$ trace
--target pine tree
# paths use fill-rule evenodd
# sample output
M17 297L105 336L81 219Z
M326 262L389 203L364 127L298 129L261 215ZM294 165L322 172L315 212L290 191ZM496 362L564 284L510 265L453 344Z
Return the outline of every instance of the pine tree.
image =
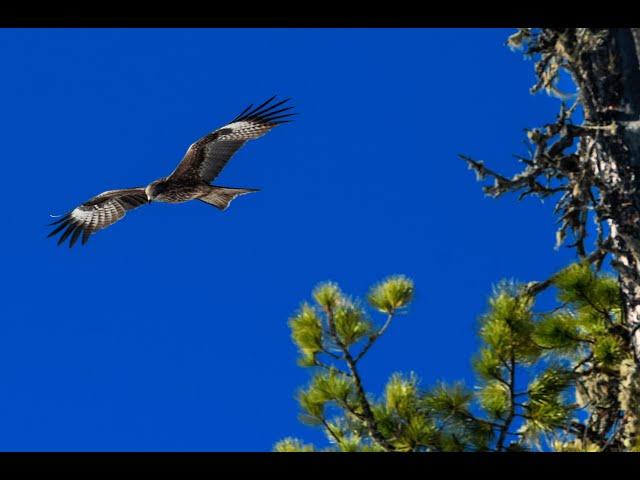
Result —
M402 276L390 277L372 288L366 300L369 308L383 315L383 321L375 323L370 317L364 302L350 298L334 283L322 283L312 292L313 302L305 302L290 320L292 338L300 352L299 365L314 372L310 383L298 393L302 422L323 429L329 439L328 451L517 451L530 450L587 451L640 450L637 433L639 424L626 425L624 412L640 408L640 385L633 373L635 365L624 326L623 303L617 279L598 273L586 262L574 264L556 274L546 286L556 288L558 306L550 311L536 309L536 297L542 290L537 283L523 284L504 282L495 287L479 328L481 347L472 363L478 381L473 390L460 383L440 384L423 390L416 374L393 374L379 397L366 392L358 367L378 338L387 330L398 313L407 309L413 296L414 286L411 280ZM275 450L280 452L317 451L316 447L288 437L275 445Z
M471 157L460 155L481 179L490 178L494 183L483 188L490 197L518 191L520 199L530 196L555 199L560 222L556 240L559 246L572 236L569 246L575 249L580 261L543 281L523 285L506 282L495 287L479 332L483 344L472 365L479 378L476 392L459 383L438 385L423 391L415 375L393 375L379 400L366 393L357 366L398 312L410 304L414 285L405 277L393 277L374 287L367 300L370 306L388 316L380 328L369 320L362 303L346 298L335 284L320 285L314 294L315 304L305 304L291 322L293 337L301 352L300 365L317 371L311 383L299 396L304 421L325 429L335 450L431 451L474 450L508 451L534 448L563 451L639 450L640 384L640 29L536 29L524 28L508 38L508 46L521 49L535 61L536 82L531 92L545 91L563 98L556 121L527 131L531 149L530 157L520 157L525 169L511 177L504 176ZM537 295L548 288L556 288L558 307L549 313L535 310ZM568 106L557 86L562 73L570 75L577 88L574 103ZM275 445L279 452L315 448L290 438ZM617 278L599 272L608 257ZM587 242L592 229L596 238Z
M616 271L622 299L621 345L608 345L613 350L621 349L632 354L633 360L627 367L630 385L638 383L640 375L640 29L628 28L604 29L579 28L575 29L534 29L524 28L510 37L507 43L513 48L522 48L527 56L534 59L537 81L532 89L533 93L543 90L562 98L567 97L556 88L561 75L566 72L577 87L574 104L568 107L562 102L555 122L527 131L532 150L528 158L520 158L525 166L521 172L509 178L486 167L484 163L463 155L462 157L481 179L490 177L494 183L484 189L489 196L498 196L511 192L519 192L521 199L530 195L556 199L556 209L560 222L557 238L558 247L569 236L573 237L569 246L575 248L579 258L601 267L606 257L610 258L612 268ZM617 441L628 444L638 422L638 411L625 409ZM591 247L587 241L590 221L594 224L595 238ZM613 383L606 388L613 391L618 387Z

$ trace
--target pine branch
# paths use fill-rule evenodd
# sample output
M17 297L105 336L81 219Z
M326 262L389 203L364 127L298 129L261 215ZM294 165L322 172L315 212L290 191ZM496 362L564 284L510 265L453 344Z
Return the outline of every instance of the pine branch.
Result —
M394 451L395 449L378 430L377 423L363 387L361 378L357 369L356 363L348 348L342 341L337 333L334 318L333 307L327 307L325 310L327 316L328 328L330 336L342 352L345 361L351 374L353 381L360 408L362 409L362 418L372 438L386 451Z
M559 276L567 270L564 268L544 280L535 282L529 282L525 288L524 293L530 296L535 296L541 293L553 285ZM604 256L606 256L608 252L605 248L612 242L608 241L602 247L595 250L583 260L589 264L597 263L601 263Z
M329 433L334 440L335 440L337 445L340 446L341 442L341 440L339 437L333 430L324 417L322 419L321 417L321 422L324 427Z
M343 370L339 368L332 365L327 364L315 358L314 361L313 366L316 366L321 368L330 372L332 371L336 371L336 372L348 377L351 377L351 373Z

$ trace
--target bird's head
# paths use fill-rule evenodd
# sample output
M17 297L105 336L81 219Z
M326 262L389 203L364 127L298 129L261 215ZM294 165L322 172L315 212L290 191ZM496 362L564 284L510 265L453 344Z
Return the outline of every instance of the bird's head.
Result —
M165 179L160 179L155 181L150 184L145 188L145 192L149 203L153 200L160 194L166 190L166 184Z

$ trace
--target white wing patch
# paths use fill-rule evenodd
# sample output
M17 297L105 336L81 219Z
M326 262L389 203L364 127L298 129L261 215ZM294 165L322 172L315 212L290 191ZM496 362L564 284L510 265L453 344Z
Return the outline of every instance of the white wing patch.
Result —
M273 128L273 125L250 121L242 121L229 124L222 128L224 130L231 128L232 132L223 134L219 138L220 141L229 140L246 140L258 138Z

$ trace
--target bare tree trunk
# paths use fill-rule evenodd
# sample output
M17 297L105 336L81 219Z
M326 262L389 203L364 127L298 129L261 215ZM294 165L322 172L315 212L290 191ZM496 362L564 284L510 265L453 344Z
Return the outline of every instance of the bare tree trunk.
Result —
M618 271L625 309L625 321L629 328L636 361L640 361L640 272L640 67L640 29L611 29L602 48L586 54L577 64L579 76L576 80L582 92L586 125L611 126L609 131L604 130L592 137L585 137L585 148L592 163L592 171L599 189L603 206L609 223L613 254L613 266Z

